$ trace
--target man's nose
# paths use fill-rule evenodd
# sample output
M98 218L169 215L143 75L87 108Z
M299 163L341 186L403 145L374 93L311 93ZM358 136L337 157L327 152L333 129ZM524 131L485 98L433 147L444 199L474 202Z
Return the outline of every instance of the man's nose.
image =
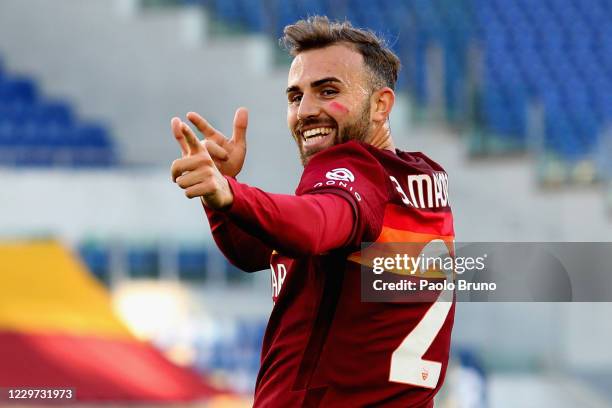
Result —
M297 117L300 121L309 117L315 117L319 115L320 111L320 106L317 100L312 95L304 94L301 99L297 114Z

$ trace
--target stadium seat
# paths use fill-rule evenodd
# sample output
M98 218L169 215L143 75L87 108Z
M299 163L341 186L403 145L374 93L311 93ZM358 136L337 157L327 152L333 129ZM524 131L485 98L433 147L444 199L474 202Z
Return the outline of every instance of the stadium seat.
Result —
M74 113L72 105L62 100L48 100L40 96L35 79L27 77L10 75L5 70L0 59L0 164L14 166L109 166L117 163L112 137L104 126L80 121Z
M127 254L127 263L129 274L132 278L155 278L159 276L159 254L155 247L133 246L128 249Z
M178 266L179 278L187 280L202 280L207 277L206 273L208 256L206 250L198 247L199 248L180 248L178 252Z
M90 242L82 244L78 251L83 261L88 267L88 268L98 279L104 283L109 284L110 280L110 255L109 248L101 244L89 243Z
M69 127L74 125L74 116L71 108L67 103L60 101L52 101L39 106L35 113L37 121L48 125L65 126Z
M5 77L0 83L0 100L4 103L17 104L21 104L25 105L34 103L37 96L37 90L33 81L26 78L9 78Z

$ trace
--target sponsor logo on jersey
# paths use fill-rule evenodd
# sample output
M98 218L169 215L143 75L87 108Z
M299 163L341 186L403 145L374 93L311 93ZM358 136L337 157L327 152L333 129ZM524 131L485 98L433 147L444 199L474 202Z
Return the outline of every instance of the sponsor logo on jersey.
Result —
M337 168L327 172L326 175L327 180L324 182L319 182L314 185L313 188L318 188L326 186L331 186L340 187L346 190L351 193L355 197L357 201L361 201L362 197L354 188L350 183L355 181L355 177L351 171L345 168Z
M403 188L395 177L390 176L390 178L405 205L417 208L434 208L445 207L449 205L448 194L448 175L444 172L434 172L430 174L407 175L407 189Z
M351 171L345 168L336 168L326 173L326 178L330 180L350 182L354 182L355 178Z
M313 187L314 188L319 188L325 186L334 186L341 187L353 194L357 201L361 201L362 200L361 196L358 192L354 190L353 186L348 185L347 182L332 180L327 180L325 183L321 182L316 183Z

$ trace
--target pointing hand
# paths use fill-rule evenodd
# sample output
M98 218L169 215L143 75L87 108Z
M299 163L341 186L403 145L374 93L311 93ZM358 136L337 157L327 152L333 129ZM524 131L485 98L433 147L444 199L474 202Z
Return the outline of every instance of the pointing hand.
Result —
M246 132L248 124L248 112L246 108L240 108L236 111L233 123L233 133L231 138L228 138L209 124L202 116L194 112L188 112L187 119L203 134L205 138L203 142L220 172L224 175L235 177L241 170L244 163L246 152Z
M182 157L173 162L171 168L172 180L182 188L188 198L201 197L207 208L220 209L230 206L233 201L233 195L227 179L221 174L209 152L205 143L201 143L193 131L183 122L176 117L171 120L172 131L182 151Z

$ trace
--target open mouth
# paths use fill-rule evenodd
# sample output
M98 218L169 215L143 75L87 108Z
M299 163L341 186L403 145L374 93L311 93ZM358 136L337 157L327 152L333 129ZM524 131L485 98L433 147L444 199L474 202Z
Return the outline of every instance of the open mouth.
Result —
M302 136L304 141L303 145L306 147L311 147L320 144L326 140L333 135L334 128L330 127L319 127L317 128L309 129L302 132Z

